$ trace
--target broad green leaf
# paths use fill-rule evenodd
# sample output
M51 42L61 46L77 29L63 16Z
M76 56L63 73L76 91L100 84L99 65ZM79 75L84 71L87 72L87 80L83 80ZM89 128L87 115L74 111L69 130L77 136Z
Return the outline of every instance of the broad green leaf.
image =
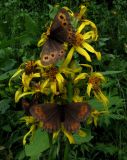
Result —
M10 104L10 99L4 99L0 101L0 113L3 114L4 114L9 107L10 107L9 102Z
M110 75L122 73L124 71L106 71L104 72L100 72L104 75Z
M99 143L95 146L95 149L103 152L106 154L110 154L111 155L115 154L118 150L119 149L115 146L111 144L107 144Z
M82 130L87 134L83 137L82 137L78 134L77 133L73 134L73 136L75 140L76 144L80 144L85 143L90 141L93 137L91 134L92 133L88 130Z
M39 129L35 131L35 133L31 139L31 140L30 144L25 145L25 150L26 156L35 157L36 157L37 160L37 156L38 158L40 154L49 148L49 142L48 133L44 131L43 131L40 129Z

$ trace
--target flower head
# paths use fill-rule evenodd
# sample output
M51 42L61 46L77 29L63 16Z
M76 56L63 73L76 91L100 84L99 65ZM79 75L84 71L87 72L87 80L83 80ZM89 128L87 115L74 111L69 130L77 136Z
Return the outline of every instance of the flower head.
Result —
M92 91L93 89L93 93L96 98L100 101L104 103L104 105L107 105L108 104L108 100L106 96L102 93L101 88L101 82L105 82L105 78L104 77L101 73L97 72L93 72L89 77L87 89L87 93L90 98L91 89Z

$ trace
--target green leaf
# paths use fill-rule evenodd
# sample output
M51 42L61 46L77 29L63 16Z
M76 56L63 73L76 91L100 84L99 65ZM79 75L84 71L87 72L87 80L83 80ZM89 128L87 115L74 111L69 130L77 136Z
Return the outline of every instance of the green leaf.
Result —
M10 99L4 99L0 101L0 110L1 114L4 114L9 107L10 107L9 102L10 104Z
M79 136L80 135L76 133L74 134L73 135L73 136L75 140L76 144L80 144L89 142L93 137L91 134L92 133L88 130L83 130L86 134L87 135L83 137Z
M104 75L110 75L122 73L124 71L106 71L104 72L100 72Z
M103 152L106 154L110 154L111 155L115 154L118 150L118 148L117 147L112 145L113 144L108 144L98 143L95 148L97 148L95 149Z
M25 14L24 17L25 15L25 28L27 32L33 34L31 35L36 35L38 30L38 28L37 24L32 18L32 16L31 18L29 14Z
M40 154L49 148L49 142L48 133L44 131L41 130L41 129L37 129L39 130L36 130L34 135L31 140L30 144L25 145L25 150L26 156L30 156L31 158L34 157L32 158L37 157L35 158L36 160L38 156L39 157Z
M11 70L0 75L0 81L8 79L10 76L11 75L16 71L16 69L12 69L14 70Z

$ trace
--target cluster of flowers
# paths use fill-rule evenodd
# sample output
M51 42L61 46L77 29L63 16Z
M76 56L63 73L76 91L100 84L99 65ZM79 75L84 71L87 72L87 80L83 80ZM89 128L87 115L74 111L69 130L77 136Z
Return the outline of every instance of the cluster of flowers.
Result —
M76 16L71 10L66 7L64 7L69 13L71 17L76 19L78 23L77 24L76 33L77 39L79 39L78 43L74 45L73 44L69 45L66 43L67 48L66 50L67 54L63 61L57 65L52 64L47 66L42 65L41 60L29 61L21 64L19 68L15 74L11 77L10 82L11 86L11 80L20 75L22 81L20 87L15 94L15 101L16 103L21 99L27 96L33 96L37 98L40 93L41 97L45 97L41 100L44 103L57 103L57 100L62 102L68 98L68 91L67 89L68 81L71 81L73 88L72 102L83 102L87 100L85 98L87 94L87 98L93 96L95 96L96 99L100 101L105 105L107 105L108 101L107 97L103 93L101 89L101 83L106 81L104 77L100 72L94 72L92 65L89 64L92 62L90 55L91 53L94 54L97 60L101 61L101 53L96 51L89 43L97 40L98 36L96 25L92 22L88 20L83 18L83 16L86 10L86 6L81 6L80 11ZM27 125L31 125L29 132L24 136L23 140L23 144L26 144L26 140L27 136L34 132L36 129L37 123L35 124L36 121L34 117L30 116L25 116L20 119L26 122ZM87 121L89 125L94 119L94 124L97 125L97 116L106 111L100 112L96 110L92 110ZM48 37L47 38L47 32L42 34L41 38L38 43L39 47L43 45ZM69 140L70 143L74 143L73 135L62 128L62 130ZM74 56L79 54L83 56L82 60L89 63L80 64L79 61L79 57ZM53 138L58 137L58 132L53 133ZM38 127L42 127L42 122L38 122ZM83 135L83 131L79 130L79 134ZM58 100L58 98L59 97L62 99Z

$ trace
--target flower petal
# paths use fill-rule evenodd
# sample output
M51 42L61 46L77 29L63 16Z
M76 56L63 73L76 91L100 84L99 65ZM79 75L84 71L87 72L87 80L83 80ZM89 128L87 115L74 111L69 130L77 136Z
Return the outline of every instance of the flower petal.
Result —
M90 68L92 74L93 70L93 67L91 65L87 64L79 64L82 66Z
M74 16L74 13L67 7L65 6L62 8L66 9L71 16Z
M70 62L74 53L74 47L72 47L67 55L67 56L62 66L62 67L66 67Z
M64 80L63 76L59 73L56 74L56 79L58 83L59 90L62 91L63 87Z
M59 134L60 130L53 132L53 140L57 138Z
M33 125L30 127L30 129L25 135L23 138L23 145L27 144L26 143L26 138L32 133L33 133L36 127L37 126Z
M93 76L98 78L105 82L106 80L102 73L98 72L94 72L91 74L91 78Z
M87 93L90 98L90 96L91 90L93 86L91 83L88 83L87 89Z
M86 78L88 74L86 73L80 73L74 80L74 82L75 84L81 80Z
M41 91L43 94L43 92L45 88L48 84L49 82L49 78L47 79L43 82L42 81L40 88L41 86Z
M53 93L53 94L57 95L57 93L56 82L50 82L51 89Z
M103 94L101 90L100 90L97 92L94 91L94 94L96 98L100 101L106 106L108 105L109 101L107 97Z
M101 60L101 53L94 50L94 48L89 44L85 42L84 43L83 41L82 46L90 52L95 54L98 60Z
M90 41L91 40L96 41L97 37L96 39L96 35L94 31L89 31L83 34L83 38L85 41L89 40Z
M91 59L88 53L82 48L78 46L75 46L76 51L80 54L85 57L87 61L91 62Z
M41 38L38 42L37 46L39 47L43 45L47 39L47 37L46 33L43 33L41 36Z
M65 135L68 139L70 144L75 144L75 141L73 135L64 128L62 130Z
M21 120L19 121L24 122L25 120L26 124L27 125L31 123L34 123L35 122L35 118L31 116L25 116L19 119Z
M29 85L32 79L38 77L40 77L40 73L33 73L29 75L26 75L25 72L22 74L22 81L24 88L24 92L25 92L29 89Z
M27 95L33 94L37 92L33 91L29 92L23 92L23 94L21 89L18 89L15 94L15 102L17 103L20 99L21 98Z
M86 6L82 5L80 7L80 11L77 18L80 20L86 11L87 10Z
M9 87L10 87L12 79L19 75L20 75L20 73L25 69L21 69L19 68L10 79L9 82Z

